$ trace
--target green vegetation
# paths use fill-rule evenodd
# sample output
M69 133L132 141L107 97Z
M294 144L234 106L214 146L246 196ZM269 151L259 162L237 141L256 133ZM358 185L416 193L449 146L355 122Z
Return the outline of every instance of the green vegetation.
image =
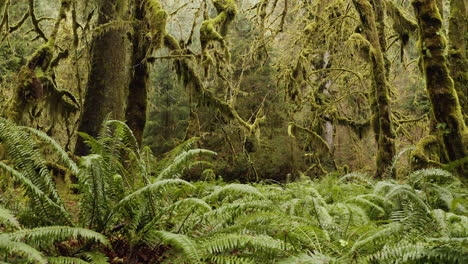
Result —
M210 166L209 162L196 158L214 156L213 152L200 149L192 149L195 139L186 142L167 154L165 159L156 162L148 148L139 149L129 128L122 121L105 121L98 139L82 134L93 153L82 157L78 166L54 140L37 130L16 126L5 120L1 120L0 130L11 164L0 163L4 172L2 179L15 178L20 184L8 191L19 192L20 199L9 205L10 210L0 207L1 230L0 241L0 253L7 263L99 263L151 263L161 261L165 263L320 263L430 263L465 263L467 259L467 224L466 191L460 181L449 172L439 169L424 169L408 174L406 183L392 180L378 181L360 173L330 174L320 180L301 179L295 182L282 184L226 184L208 176L210 169L205 170L197 181L190 183L180 178L185 170ZM50 171L59 169L68 184L53 183ZM38 151L56 159L48 160ZM79 202L71 207L69 202Z
M468 263L468 133L467 0L39 0L0 0L0 264L54 263L61 264L203 264L300 264L371 264Z

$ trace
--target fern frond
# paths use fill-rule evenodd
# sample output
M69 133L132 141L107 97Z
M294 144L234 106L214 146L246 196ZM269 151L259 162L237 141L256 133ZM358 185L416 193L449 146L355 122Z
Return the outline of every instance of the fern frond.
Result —
M37 247L42 247L46 245L50 245L57 241L62 241L72 239L82 239L106 245L109 245L107 238L101 234L88 229L72 227L62 226L49 226L45 227L40 227L32 229L25 229L5 234L10 240L15 241L26 241L30 245Z
M285 249L288 249L290 246L286 244L281 241L265 235L254 235L240 234L223 234L216 236L212 237L205 241L201 242L201 246L210 254L216 254L228 252L232 250L239 250L248 249L256 254L267 254L271 256L283 255L285 253Z
M397 237L402 234L399 233L404 229L402 225L397 223L393 223L388 225L383 229L380 230L369 236L359 240L355 242L350 251L351 252L355 252L365 247L370 248L377 250L385 244L389 242L390 238Z
M161 238L162 242L166 245L168 245L182 251L185 256L192 262L189 263L201 263L201 259L203 255L203 253L196 243L188 237L184 235L163 231L156 231L156 235Z
M353 181L363 183L369 186L373 185L372 184L371 180L366 174L357 172L353 172L345 175L339 179L339 182L344 182Z
M218 200L225 197L231 196L235 197L244 196L251 196L259 198L264 198L264 195L256 188L252 186L244 184L230 184L216 190L211 194L205 197L204 196L204 200L210 201L214 200Z
M418 207L426 212L430 211L428 206L415 192L415 191L408 186L404 185L399 185L401 186L395 186L385 197L389 200L393 200L399 202L403 200L408 200L408 199L414 203Z
M192 212L192 210L197 210L194 208L198 208L198 210L202 213L204 213L212 211L212 207L203 200L195 198L186 198L175 203L168 208L168 209L173 208L177 209L185 207L186 208L190 208Z
M34 248L24 243L10 240L6 234L2 234L0 237L0 252L5 252L7 255L20 256L25 260L31 261L35 263L46 264L47 262L46 260L40 252Z
M51 175L46 165L45 159L37 150L37 145L31 137L25 130L6 120L0 117L0 140L6 148L10 160L16 168L14 169L1 162L0 167L6 170L19 180L26 186L27 194L31 196L33 208L38 214L42 215L45 219L61 217L67 220L64 221L69 224L69 217L63 206L63 202L57 192ZM44 204L52 205L57 205L53 207L60 209L56 212L48 211ZM47 199L47 203L43 202Z
M0 161L0 168L8 172L23 184L23 185L27 191L27 195L31 198L31 200L35 202L40 209L41 207L40 215L45 217L49 214L50 210L56 211L56 215L61 216L66 222L71 224L70 216L63 206L58 204L50 198L29 179L27 178L21 173L12 168L4 163Z
M367 196L359 196L351 198L345 201L345 203L353 203L361 207L367 211L368 216L372 219L376 219L385 216L386 212L385 211L382 207L367 199L364 198Z
M190 149L192 150L185 151L176 156L172 162L166 167L162 170L156 178L156 180L160 180L173 177L180 174L187 166L191 160L200 155L208 155L213 156L217 155L216 152L211 151L203 149Z
M3 225L15 228L16 229L20 229L20 226L18 221L10 211L0 206L0 225Z
M435 168L430 168L426 169L419 170L414 172L409 175L409 180L410 184L416 188L422 188L425 184L430 183L435 183L439 185L445 185L458 180L454 175L447 171L441 169Z
M166 168L171 164L174 159L182 153L190 150L193 146L199 139L198 137L193 137L183 142L170 151L164 155L164 158L157 163L156 168L156 172L159 172Z
M90 262L85 261L81 259L72 257L48 257L47 260L49 264L90 264Z
M109 262L108 258L104 253L98 252L81 252L83 253L79 253L77 256L93 264L108 264Z
M77 165L69 156L63 149L54 139L50 137L45 133L41 131L28 127L22 127L22 130L23 129L34 135L47 144L53 149L54 153L58 155L60 159L67 168L75 175L77 175L79 171Z
M115 139L121 142L135 153L139 153L139 147L136 139L132 131L125 122L124 122L117 120L108 120L103 123L103 126L114 126L115 128L113 135Z
M324 263L322 264L329 263L334 263L335 260L336 259L322 254L307 255L309 254L301 254L299 255L298 255L287 258L281 260L276 264L315 264Z
M254 259L244 257L230 256L218 255L220 256L212 255L214 256L210 256L206 259L210 262L208 263L221 264L254 264L259 263Z
M192 189L196 188L192 184L186 181L179 179L168 179L164 180L161 180L143 187L136 191L126 196L122 199L116 205L113 209L113 214L123 206L128 203L132 200L142 196L146 193L150 193L161 192L165 190L169 187L180 185Z
M232 203L226 204L216 209L204 214L204 219L207 219L214 223L216 227L225 227L227 223L232 223L235 219L244 214L248 213L263 211L271 211L275 209L274 205L271 201L265 200L246 200L242 199L236 201Z

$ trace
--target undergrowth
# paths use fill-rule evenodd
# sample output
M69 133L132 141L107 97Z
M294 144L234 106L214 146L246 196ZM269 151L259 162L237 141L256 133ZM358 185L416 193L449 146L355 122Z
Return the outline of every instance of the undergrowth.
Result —
M7 159L0 162L2 185L0 205L0 263L242 263L468 263L468 227L466 187L449 172L439 169L426 169L410 173L404 182L389 180L377 181L363 174L355 173L339 176L331 174L319 180L304 179L286 184L228 184L216 179L194 182L183 181L183 172L195 168L202 175L212 174L208 157L216 157L214 152L195 148L196 138L185 142L161 159L156 159L148 148L140 148L130 130L124 123L111 120L104 123L97 139L82 133L93 153L73 159L52 139L43 133L29 128L16 126L1 118L0 123L0 142L6 150ZM68 185L61 184L60 188L68 188L73 198L79 201L75 208L69 208L67 199L58 188L57 178L63 178Z

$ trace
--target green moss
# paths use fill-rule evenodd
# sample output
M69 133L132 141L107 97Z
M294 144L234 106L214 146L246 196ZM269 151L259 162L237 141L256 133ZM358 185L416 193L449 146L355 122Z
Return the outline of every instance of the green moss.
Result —
M146 20L149 26L149 32L147 35L151 40L153 50L154 49L158 49L162 46L166 33L166 27L168 14L162 7L158 0L147 0L145 7L146 12L145 13Z
M376 163L377 170L376 177L382 177L387 169L391 164L396 152L394 138L395 140L395 134L391 117L391 105L389 96L390 90L390 86L388 82L388 63L385 57L386 42L384 29L383 2L379 1L373 1L374 6L371 5L368 0L352 0L359 14L362 25L363 32L369 45L369 57L372 67L372 75L371 108L374 114L371 123L374 130L378 148ZM355 34L355 38L362 43L365 43L359 35Z
M218 42L221 46L225 53L225 56L228 62L230 59L230 53L226 45L224 38L227 35L229 26L234 19L237 13L236 5L234 0L213 0L213 3L218 13L218 15L214 18L203 21L200 30L200 40L203 54L204 58L204 64L207 66L214 64L214 61L208 53L208 45L212 42Z
M437 167L441 167L440 156L440 146L439 141L437 137L433 135L429 135L424 138L420 141L418 143L415 148L411 153L410 157L410 161L412 169L417 170L426 168Z
M443 148L449 162L451 162L465 158L468 154L465 141L467 130L457 93L454 87L454 83L449 73L448 62L446 56L446 40L443 35L442 24L442 20L437 8L435 0L413 0L413 4L418 21L420 38L419 42L419 46L421 57L421 63L426 80L426 90L431 101L432 109L435 121L439 126L443 125L443 129L438 135ZM460 174L464 175L468 175L467 168L461 168Z

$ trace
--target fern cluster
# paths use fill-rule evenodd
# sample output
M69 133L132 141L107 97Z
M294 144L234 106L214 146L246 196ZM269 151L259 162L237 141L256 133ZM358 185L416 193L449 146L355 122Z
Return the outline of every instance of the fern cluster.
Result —
M140 148L130 130L123 122L111 120L104 123L97 138L82 134L93 153L73 160L53 139L38 131L13 125L2 119L0 123L0 143L4 145L8 155L8 163L0 163L3 174L13 177L23 189L25 210L7 203L0 208L0 254L6 262L17 263L262 263L467 263L468 222L465 186L450 173L439 169L429 169L412 172L404 183L393 180L378 181L359 173L351 173L340 177L330 175L319 180L302 180L287 184L245 184L208 181L189 182L182 179L183 171L194 166L207 167L210 163L198 158L202 155L215 156L211 151L193 148L196 139L187 141L158 161L148 148ZM74 197L79 201L78 212L74 212L66 205L69 201L57 190L50 164L60 167L75 183L71 185L77 193Z

